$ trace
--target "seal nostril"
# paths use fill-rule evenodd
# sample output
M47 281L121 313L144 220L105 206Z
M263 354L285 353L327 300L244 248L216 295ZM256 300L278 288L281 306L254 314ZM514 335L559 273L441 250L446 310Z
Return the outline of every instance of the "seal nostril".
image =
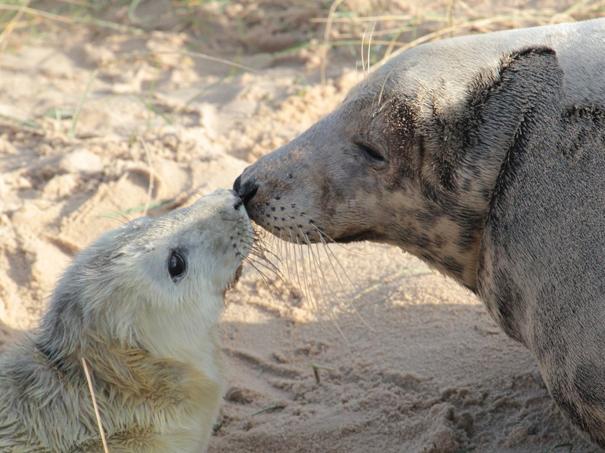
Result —
M258 190L258 185L251 181L247 181L241 188L239 195L246 206L250 201L256 194Z
M233 187L233 191L237 194L239 193L241 185L241 176L242 175L238 176L234 182Z
M245 205L247 205L257 192L259 186L255 183L254 179L250 179L242 183L241 174L235 181L233 187L234 192L239 196Z

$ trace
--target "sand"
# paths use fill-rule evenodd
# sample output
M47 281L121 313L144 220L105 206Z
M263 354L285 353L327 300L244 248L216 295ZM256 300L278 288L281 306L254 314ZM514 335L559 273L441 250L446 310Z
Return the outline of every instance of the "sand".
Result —
M338 104L348 89L364 75L349 66L332 64L326 85L320 84L316 55L303 49L291 57L268 53L297 41L285 32L262 35L262 29L251 27L242 41L216 44L228 48L245 46L241 64L255 66L253 72L183 54L185 36L177 31L153 31L143 37L117 33L96 35L87 31L56 32L13 43L0 59L0 351L24 330L35 326L57 279L73 255L103 231L147 211L151 216L191 202L198 196L220 187L228 187L246 164L286 142ZM549 398L534 360L526 349L503 334L473 295L397 248L365 243L348 246L297 248L268 241L283 261L280 266L289 277L284 281L270 274L266 280L247 265L239 285L229 293L221 329L229 387L209 452L596 452L562 417ZM318 12L303 6L281 26L291 30ZM217 31L228 18L211 22Z

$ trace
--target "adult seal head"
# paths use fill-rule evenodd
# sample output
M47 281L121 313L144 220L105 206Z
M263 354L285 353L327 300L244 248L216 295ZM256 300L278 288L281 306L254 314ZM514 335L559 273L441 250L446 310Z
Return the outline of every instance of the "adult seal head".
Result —
M109 451L150 452L197 452L205 450L222 397L223 379L215 329L223 304L224 292L236 277L239 268L250 247L252 235L251 224L240 199L229 191L220 191L201 199L193 205L157 218L140 218L105 234L81 253L63 274L39 328L0 357L0 451L103 451L82 360L90 371Z
M605 356L591 346L605 338L603 291L594 290L596 283L605 281L603 266L596 266L605 251L603 203L596 195L605 193L604 149L602 111L605 105L605 79L602 74L605 51L605 19L456 38L414 48L387 62L348 94L341 106L290 143L264 157L243 172L234 185L254 221L282 239L299 242L372 240L396 245L420 257L481 296L493 316L509 335L527 345L535 353L548 389L565 414L605 447ZM582 224L584 215L594 220L583 236L560 233L557 225ZM564 253L578 261L565 260L568 269L552 271ZM555 210L550 217L545 214L545 205ZM577 175L577 179L561 178L560 174Z

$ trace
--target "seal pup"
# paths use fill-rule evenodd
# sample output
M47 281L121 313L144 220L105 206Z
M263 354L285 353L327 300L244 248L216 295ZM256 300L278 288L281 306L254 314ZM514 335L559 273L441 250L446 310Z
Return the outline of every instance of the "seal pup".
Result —
M222 190L202 198L193 205L156 218L142 217L105 234L78 255L62 276L38 328L0 357L0 452L50 452L103 451L82 362L84 358L90 371L109 451L114 452L205 452L223 393L222 367L218 349L216 326L223 305L224 293L236 277L242 262L251 247L252 227L241 200L230 191Z
M564 413L599 444L605 447L605 358L601 345L605 333L604 266L600 265L605 252L603 201L605 174L602 112L605 107L605 18L584 22L523 29L449 39L416 47L388 61L349 93L340 107L288 144L255 162L235 181L234 188L244 200L253 221L283 239L301 242L369 240L393 244L413 253L480 296L491 314L507 334L526 345L535 354L549 391ZM576 224L583 235L556 231Z

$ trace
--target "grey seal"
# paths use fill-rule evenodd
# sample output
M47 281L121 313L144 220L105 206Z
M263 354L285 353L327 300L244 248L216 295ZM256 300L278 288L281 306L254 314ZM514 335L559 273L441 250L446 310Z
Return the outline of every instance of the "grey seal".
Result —
M301 242L370 240L396 245L416 255L479 295L504 332L528 347L535 355L549 392L566 415L600 445L605 446L605 265L605 18L577 23L546 26L455 38L420 46L393 58L356 86L337 109L291 142L257 161L235 181L234 188L245 200L252 220L282 239Z

